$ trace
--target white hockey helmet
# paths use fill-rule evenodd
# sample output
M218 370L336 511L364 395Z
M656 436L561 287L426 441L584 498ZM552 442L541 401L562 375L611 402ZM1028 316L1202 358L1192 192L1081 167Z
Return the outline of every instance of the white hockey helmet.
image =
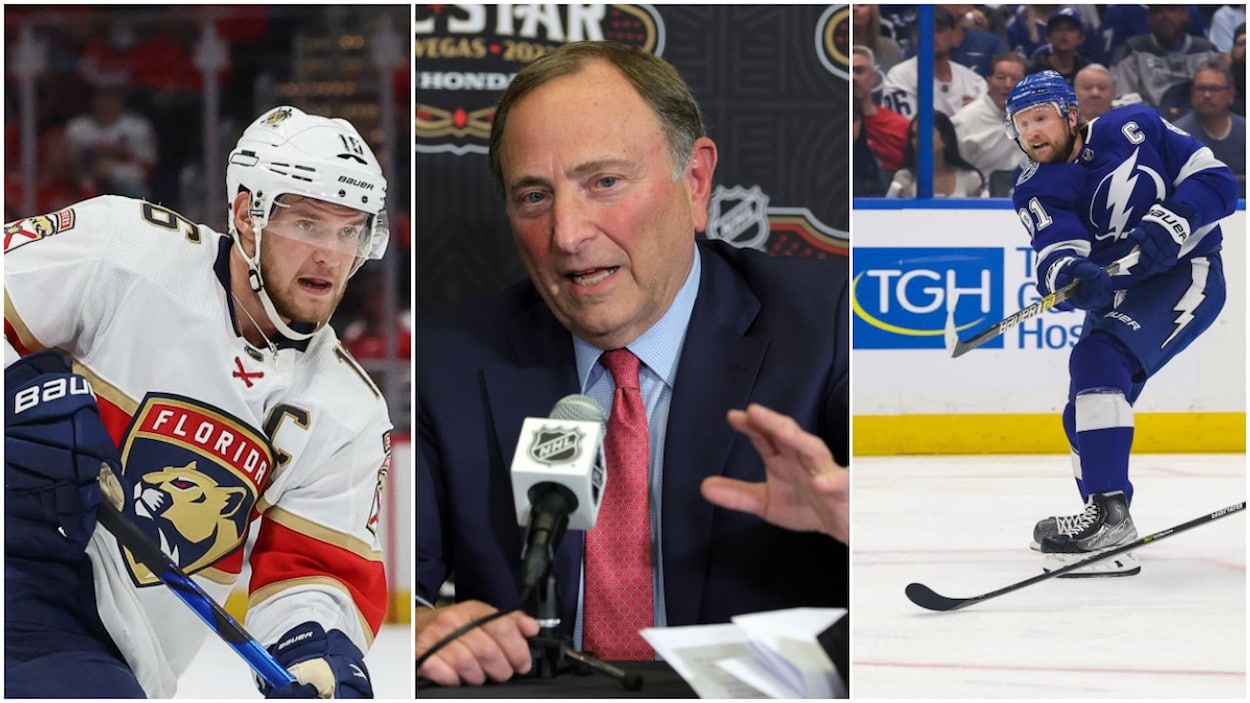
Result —
M389 239L385 203L387 184L374 153L356 129L346 120L307 114L296 107L280 106L266 112L249 125L228 157L226 172L229 231L248 266L250 286L257 292L270 319L286 337L305 340L311 333L298 333L282 322L265 290L260 268L262 233L282 195L299 195L368 213L368 221L357 243L357 257L350 274L355 273L366 260L382 258ZM233 203L241 189L249 192L249 213L253 227L255 247L251 258L244 250L234 221Z

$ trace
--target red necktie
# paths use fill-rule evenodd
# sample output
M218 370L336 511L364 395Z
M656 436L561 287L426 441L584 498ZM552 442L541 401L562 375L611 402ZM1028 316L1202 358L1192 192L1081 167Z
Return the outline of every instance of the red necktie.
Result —
M605 440L605 452L608 470L607 488L594 527L586 535L583 628L584 648L609 661L655 659L654 651L637 630L654 626L654 603L648 487L649 432L646 411L639 386L639 359L626 348L606 351L599 360L614 377L616 388Z

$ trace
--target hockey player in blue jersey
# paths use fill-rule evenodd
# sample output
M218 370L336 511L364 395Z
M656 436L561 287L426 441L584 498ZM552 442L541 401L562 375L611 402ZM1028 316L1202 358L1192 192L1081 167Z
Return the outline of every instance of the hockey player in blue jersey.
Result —
M1013 88L1006 105L1006 131L1031 159L1020 173L1012 199L1036 252L1037 286L1043 295L1080 281L1070 306L1087 311L1082 335L1071 351L1069 392L1062 420L1072 451L1077 486L1086 506L1079 514L1045 518L1034 527L1034 547L1047 555L1047 570L1095 552L1138 539L1129 511L1134 489L1129 479L1129 457L1134 431L1133 406L1149 379L1212 324L1225 303L1225 281L1220 253L1222 233L1218 223L1235 209L1238 185L1233 174L1206 146L1161 118L1153 108L1137 104L1114 109L1086 123L1078 123L1076 94L1057 72L1045 71L1027 76ZM1132 575L1141 571L1131 551L1072 573L1081 576ZM1123 275L1109 276L1104 267L1136 250L1140 257Z

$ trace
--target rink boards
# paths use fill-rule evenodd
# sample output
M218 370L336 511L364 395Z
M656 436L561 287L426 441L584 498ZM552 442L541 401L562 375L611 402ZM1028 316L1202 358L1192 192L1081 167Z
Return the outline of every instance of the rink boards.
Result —
M982 347L954 360L945 352L943 339L948 307L954 302L954 321L963 339L1037 300L1032 250L1025 230L1007 200L959 201L932 200L917 208L914 201L856 200L852 225L855 236L853 259L853 448L855 455L1005 453L1062 453L1068 451L1058 417L1066 398L1068 351L1078 336L1083 313L1050 311L1024 323ZM1135 408L1137 452L1245 452L1246 326L1245 203L1221 224L1225 232L1223 256L1229 296L1220 318L1197 342L1151 380Z

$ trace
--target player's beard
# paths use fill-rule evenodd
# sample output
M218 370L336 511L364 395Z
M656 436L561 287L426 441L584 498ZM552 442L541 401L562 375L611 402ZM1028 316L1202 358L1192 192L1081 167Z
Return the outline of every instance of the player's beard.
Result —
M1039 159L1035 156L1035 152L1031 148L1026 150L1026 154L1031 158L1040 163L1062 163L1072 160L1077 135L1075 131L1069 129L1064 139L1061 143L1051 143L1050 156L1044 159Z
M304 324L313 325L318 328L329 320L340 303L345 293L346 286L336 282L332 283L339 288L329 301L328 309L324 310L324 314L318 317L309 312L301 312L296 298L299 294L297 280L293 279L289 288L278 289L268 282L275 280L270 276L271 267L267 266L266 256L263 249L260 265L262 280L266 281L265 290L278 314L290 324Z

